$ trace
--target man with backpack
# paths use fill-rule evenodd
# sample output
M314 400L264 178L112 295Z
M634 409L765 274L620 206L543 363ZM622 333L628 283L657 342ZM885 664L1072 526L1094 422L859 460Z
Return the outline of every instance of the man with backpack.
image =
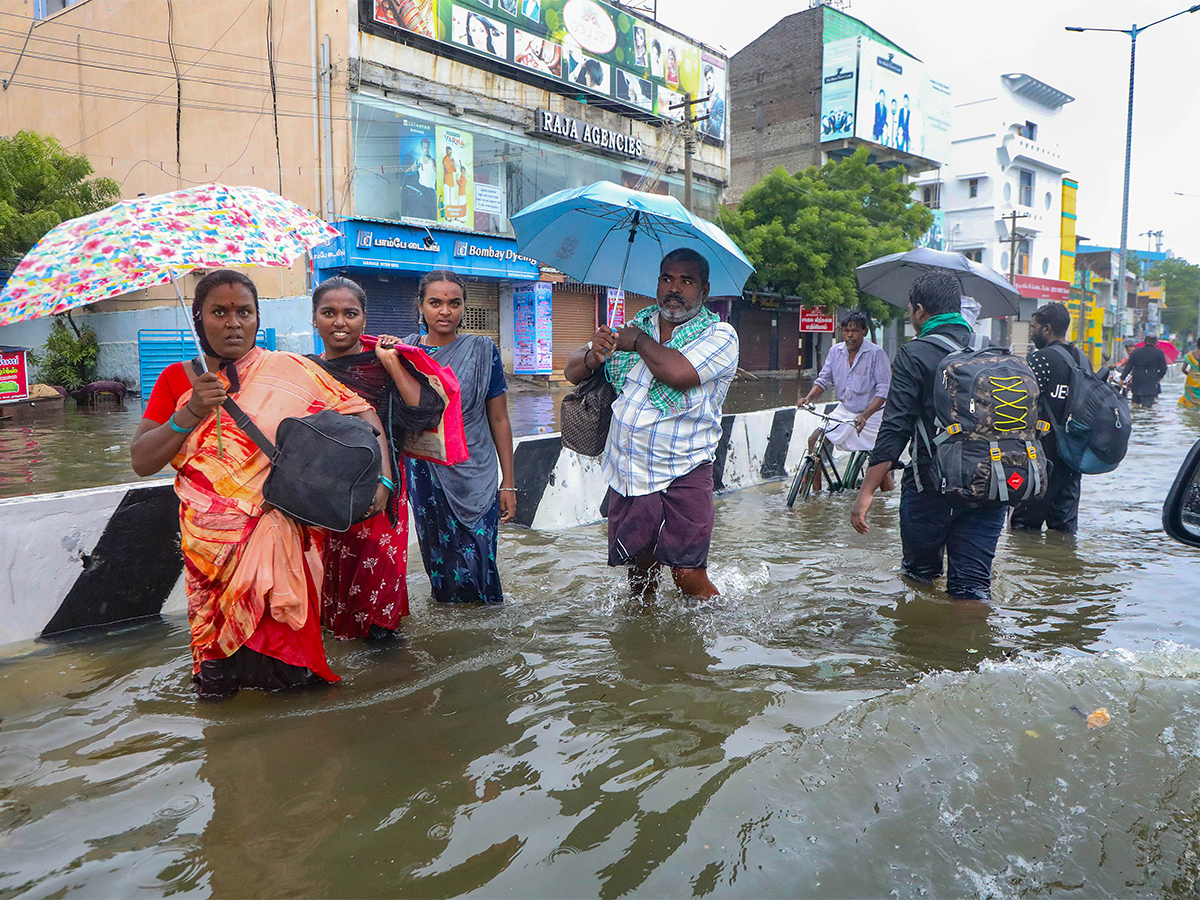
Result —
M1030 318L1030 338L1036 349L1027 359L1039 385L1039 415L1044 422L1066 422L1070 408L1072 373L1075 367L1091 368L1080 351L1065 340L1071 321L1070 313L1062 303L1049 303L1036 310ZM1046 493L1043 497L1029 500L1014 508L1010 518L1010 527L1015 530L1040 531L1044 523L1048 529L1070 534L1076 532L1082 473L1069 467L1059 454L1053 428L1043 434L1042 443L1050 468Z
M919 337L901 348L893 361L891 388L870 465L852 511L852 525L861 534L870 530L865 519L875 491L911 441L913 461L903 476L900 509L903 574L918 581L931 581L941 575L946 557L948 595L957 600L990 600L990 577L996 545L1006 517L1006 505L1044 493L1046 474L1036 430L1037 381L1025 363L975 335L961 314L961 288L954 274L936 269L917 278L910 289L908 313Z

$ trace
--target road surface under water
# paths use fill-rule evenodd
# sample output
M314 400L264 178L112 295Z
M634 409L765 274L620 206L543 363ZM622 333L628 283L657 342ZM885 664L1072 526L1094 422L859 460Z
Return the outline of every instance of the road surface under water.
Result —
M245 692L226 703L198 704L190 691L186 624L182 617L64 641L0 663L0 896L399 897L883 897L1194 897L1200 886L1200 616L1195 599L1196 551L1169 542L1158 526L1162 499L1187 448L1200 434L1200 417L1175 408L1178 386L1170 386L1157 409L1134 411L1134 445L1119 472L1085 479L1080 537L1003 535L991 609L950 604L936 588L910 586L898 577L897 495L876 502L866 537L848 527L849 497L822 497L788 511L781 482L719 497L712 560L720 601L690 607L669 589L651 606L628 603L621 574L602 566L603 526L553 533L505 529L499 559L509 601L499 609L433 608L418 563L409 580L414 606L401 647L327 642L340 685L284 695ZM1111 723L1090 729L1085 716L1104 707Z

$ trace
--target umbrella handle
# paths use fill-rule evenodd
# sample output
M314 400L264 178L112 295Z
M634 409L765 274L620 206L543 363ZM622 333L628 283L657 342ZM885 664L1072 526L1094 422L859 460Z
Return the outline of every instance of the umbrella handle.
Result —
M210 371L208 364L207 357L202 348L191 312L187 307L185 300L179 288L178 283L176 278L172 278L171 283L174 288L181 307L185 313L185 317L199 353L198 354L205 371Z
M640 210L635 210L629 231L629 236L617 289L619 297L623 292L623 281L632 249L640 222ZM608 318L608 308L606 303L605 308L605 325L609 325Z

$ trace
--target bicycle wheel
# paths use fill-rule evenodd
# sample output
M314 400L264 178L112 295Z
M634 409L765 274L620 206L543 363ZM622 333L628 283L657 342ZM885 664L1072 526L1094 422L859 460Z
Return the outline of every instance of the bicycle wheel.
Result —
M810 455L806 455L794 479L787 498L787 506L791 509L798 495L801 499L807 499L811 490L817 463L816 459Z
M866 465L869 455L866 451L856 451L848 462L845 477L845 487L849 490L856 490L861 486L864 476Z

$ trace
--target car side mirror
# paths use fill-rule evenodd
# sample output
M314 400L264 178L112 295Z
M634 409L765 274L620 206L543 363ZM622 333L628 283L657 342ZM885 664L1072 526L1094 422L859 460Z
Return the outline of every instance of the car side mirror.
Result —
M1200 547L1200 440L1192 446L1179 471L1164 503L1162 519L1164 531L1172 538L1187 545Z

